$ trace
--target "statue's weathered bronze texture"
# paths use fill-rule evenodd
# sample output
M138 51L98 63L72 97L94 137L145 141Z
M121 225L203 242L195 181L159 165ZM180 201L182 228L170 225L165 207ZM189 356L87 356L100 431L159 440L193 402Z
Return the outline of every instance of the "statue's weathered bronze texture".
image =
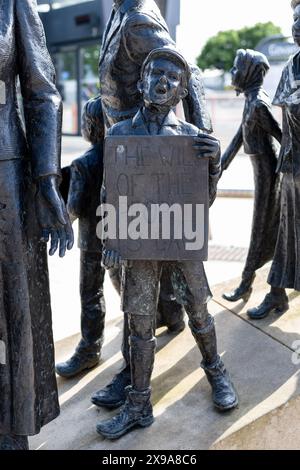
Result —
M98 220L96 214L99 204L100 192L103 175L103 150L104 130L102 108L100 96L87 102L84 108L82 120L82 133L85 139L92 145L84 155L73 162L70 168L70 179L67 208L72 220L78 219L79 224L78 243L80 251L80 287L81 309L81 333L82 337L72 357L65 362L56 365L56 372L61 376L68 378L76 375L85 369L89 369L99 364L104 337L105 315L104 282L105 269L101 266L102 248L101 240L96 236L96 227Z
M72 244L72 231L62 199L58 191L60 171L61 101L54 84L54 69L47 51L43 29L38 15L35 0L2 0L0 11L0 82L1 90L0 113L0 262L1 269L0 280L1 287L0 318L0 449L24 449L28 447L27 436L39 433L41 427L55 418L59 413L57 390L54 367L54 355L46 246L45 242L51 237L51 255L55 252L59 244L61 257ZM17 103L17 79L19 75L25 120L24 126Z
M194 153L195 135L174 135L171 129L179 124L172 114L168 121L164 121L164 135L150 135L140 114L134 121L135 135L126 134L126 147L124 143L124 136L108 136L105 141L105 187L107 210L102 206L98 213L105 213L98 227L99 236L105 236L105 250L119 251L122 258L128 260L191 261L204 261L208 260L209 204L209 184L208 171L209 161L205 159L195 159ZM150 125L156 126L156 122Z
M254 319L260 319L266 317L273 309L280 314L288 309L288 299L285 292L285 288L294 289L300 291L299 251L300 247L299 224L300 178L300 143L299 138L300 124L300 54L298 51L288 62L283 71L281 79L274 99L273 104L282 108L283 116L283 134L281 150L279 155L278 170L283 174L281 186L281 205L280 222L276 247L268 280L272 290L265 298L261 305L248 311L248 315ZM294 12L293 35L296 44L300 47L300 0L293 0L292 5Z
M156 343L155 336L155 319L157 304L157 294L161 272L165 265L178 275L179 286L174 285L174 289L184 286L184 290L188 292L186 306L190 328L203 357L202 365L212 386L214 404L222 411L237 407L237 396L223 363L218 355L214 322L207 309L207 303L211 296L202 262L194 261L172 262L134 260L124 267L123 302L123 310L129 313L131 386L127 390L127 398L124 406L114 418L101 423L97 427L98 433L110 439L119 438L136 426L145 427L150 426L154 419L150 400L151 394L150 382L153 368ZM195 135L195 158L210 157L210 174L215 185L220 172L220 153L219 142L211 136L199 134L199 129L184 121L177 119L172 110L187 93L188 66L183 57L172 49L161 48L151 52L146 60L142 70L142 78L139 84L139 90L143 97L144 105L133 118L117 124L110 129L109 135L124 136L124 145L128 135ZM119 265L120 259L118 253L104 250L103 257L105 266L109 268ZM211 193L215 194L215 186Z
M273 138L281 142L282 134L279 125L272 115L271 108L268 96L263 88L263 82L265 75L269 69L269 64L267 58L259 52L240 49L237 53L233 67L231 71L233 85L238 94L245 93L245 104L242 124L222 158L222 171L226 170L240 149L244 144L244 151L250 157L254 172L255 194L254 209L250 244L246 262L242 275L242 280L239 286L232 292L224 294L224 298L230 301L236 301L242 299L247 300L252 291L252 284L254 280L256 271L273 258L278 232L280 205L279 177L276 172L277 162L276 149L274 145Z

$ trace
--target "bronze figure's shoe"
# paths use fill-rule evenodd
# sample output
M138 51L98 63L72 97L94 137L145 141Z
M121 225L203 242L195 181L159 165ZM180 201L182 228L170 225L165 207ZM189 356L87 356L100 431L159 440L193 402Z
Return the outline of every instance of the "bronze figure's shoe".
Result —
M96 429L99 434L108 439L114 440L119 438L138 426L144 428L149 427L154 421L152 405L150 401L151 389L141 392L135 391L131 386L126 389L127 395L126 402L118 414L114 417L99 424Z
M222 294L224 295L221 296L226 300L231 302L235 302L241 300L241 299L246 303L249 299L253 291L252 286L253 283L255 278L255 273L252 277L241 281L240 285L236 289L231 292Z
M0 435L0 451L9 450L9 451L14 450L18 450L25 451L29 450L28 437L26 436L19 436L12 434L8 434L10 435Z
M66 378L70 378L74 377L80 373L85 370L91 369L99 365L100 361L100 354L90 355L90 356L83 354L75 352L73 356L67 361L62 363L58 363L55 368L57 374L62 377Z
M177 323L167 325L166 323L161 320L156 321L156 329L162 328L163 327L167 327L168 333L173 334L178 334L185 330L186 325L185 321L183 319L176 322Z
M217 361L211 365L206 365L203 361L201 365L204 370L206 374L208 380L212 388L212 394L214 405L221 411L227 411L236 408L238 405L238 397L229 375L220 357L218 357Z
M118 408L124 404L126 400L126 389L131 383L131 379L130 372L126 370L123 370L113 378L112 382L108 384L105 388L93 394L91 398L91 402L95 405L99 407L105 407L111 409Z
M184 320L181 320L179 321L173 325L168 326L168 332L172 334L178 334L185 330L186 325Z
M247 310L247 314L250 319L257 320L262 319L266 317L273 311L278 315L285 313L289 309L289 305L288 298L286 294L280 296L276 296L271 293L268 293L262 303L258 307Z

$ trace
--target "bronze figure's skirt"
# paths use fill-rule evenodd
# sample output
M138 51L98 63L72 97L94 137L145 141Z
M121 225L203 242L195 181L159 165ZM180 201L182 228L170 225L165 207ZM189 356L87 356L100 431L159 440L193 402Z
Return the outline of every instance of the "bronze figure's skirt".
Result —
M254 208L250 244L244 270L243 277L252 276L254 272L262 267L268 262L273 259L276 243L279 224L280 206L280 179L276 172L277 160L275 155L271 153L263 155L252 155L250 157L254 172L255 190Z
M17 160L0 161L0 434L13 433L19 435L33 435L39 433L41 427L55 418L59 413L57 390L54 367L54 351L47 260L46 245L39 241L40 231L37 223L34 204L34 194L35 188L26 169L25 161Z
M300 236L300 177L295 178L291 173L284 173L282 181L281 208L279 232L273 261L268 281L272 286L277 287L294 289L300 291Z

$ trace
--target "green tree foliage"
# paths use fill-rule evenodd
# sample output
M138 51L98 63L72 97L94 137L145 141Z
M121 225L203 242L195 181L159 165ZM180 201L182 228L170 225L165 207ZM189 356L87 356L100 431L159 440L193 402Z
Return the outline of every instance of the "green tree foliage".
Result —
M259 23L251 27L245 27L239 30L229 30L220 32L215 36L209 39L205 45L200 55L197 60L198 66L203 69L212 68L222 69L228 71L232 66L237 49L254 49L261 40L270 36L280 34L282 33L281 28L275 25L271 22L266 23Z

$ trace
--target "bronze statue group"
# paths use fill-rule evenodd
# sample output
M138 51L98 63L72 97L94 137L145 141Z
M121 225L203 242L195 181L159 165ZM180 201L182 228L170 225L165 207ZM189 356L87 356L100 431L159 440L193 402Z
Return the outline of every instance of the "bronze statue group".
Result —
M97 431L103 438L116 439L135 428L149 427L154 421L151 399L151 379L156 349L155 328L166 325L170 334L178 334L185 328L184 313L188 315L190 328L202 358L201 365L211 386L213 404L224 413L237 407L238 396L223 362L218 354L214 320L206 308L211 296L202 261L135 260L128 264L123 262L118 252L108 250L96 234L96 209L105 199L105 177L103 173L104 141L106 135L117 136L187 135L193 137L195 159L209 159L209 204L215 201L219 179L243 145L252 162L255 180L255 201L250 246L240 285L232 292L223 295L229 301L247 300L251 294L256 271L272 259L268 281L271 287L262 304L248 311L249 318L259 320L273 311L284 313L289 306L285 288L300 290L300 270L297 265L300 245L300 53L294 54L285 67L273 103L283 109L283 130L272 116L270 101L262 85L269 66L265 56L255 51L239 49L232 70L232 84L236 91L246 96L242 124L222 158L219 143L213 136L199 69L190 65L177 50L154 0L115 0L102 43L99 66L100 94L86 104L83 115L82 134L91 144L91 148L68 168L60 169L61 101L55 87L55 74L46 47L45 40L35 0L3 0L0 12L0 81L5 87L5 101L0 103L1 120L0 131L0 268L1 297L0 316L0 449L28 449L28 436L39 434L40 428L57 417L59 411L54 359L46 243L50 240L50 255L59 248L60 257L73 246L72 221L79 219L81 321L81 339L73 355L67 362L55 365L57 374L68 379L99 364L104 335L105 305L103 290L105 268L109 270L111 281L121 297L124 320L122 350L124 366L108 385L96 392L91 399L96 406L119 410L113 418L98 424ZM293 34L296 43L300 46L300 0L292 0L294 17ZM25 122L17 105L16 94L18 76L20 80ZM184 121L175 115L174 109L182 100L185 113ZM282 145L278 157L274 144L274 138Z

